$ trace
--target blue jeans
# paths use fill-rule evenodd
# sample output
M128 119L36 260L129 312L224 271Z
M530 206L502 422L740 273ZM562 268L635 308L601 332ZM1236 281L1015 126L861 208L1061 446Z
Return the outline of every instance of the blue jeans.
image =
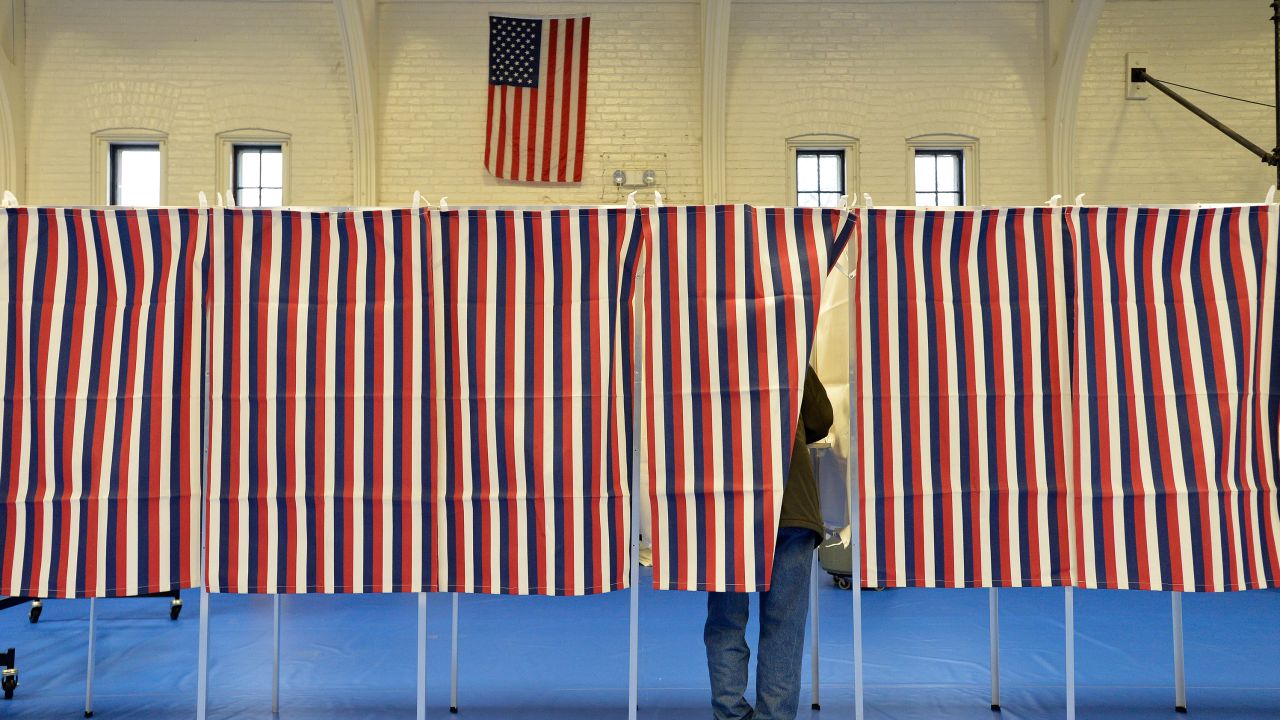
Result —
M756 685L756 707L752 707L745 699L750 651L745 638L750 595L742 592L708 593L708 618L704 632L712 694L712 704L716 720L792 720L797 714L812 558L818 536L810 529L785 527L780 529L774 556L770 589L760 594L760 613Z

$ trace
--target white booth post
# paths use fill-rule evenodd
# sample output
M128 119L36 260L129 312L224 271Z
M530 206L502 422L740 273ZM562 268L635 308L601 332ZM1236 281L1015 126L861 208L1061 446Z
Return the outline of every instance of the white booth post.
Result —
M426 720L426 698L427 642L427 593L418 593L417 614L418 636L417 653L416 720Z
M639 632L638 621L640 576L639 569L639 542L638 538L640 521L639 514L639 494L633 491L631 516L632 534L630 545L630 609L628 700L628 720L638 720L638 659L639 651L638 644Z
M1187 707L1183 629L1182 593L1175 590L1172 594L1172 610L1175 692L1175 711L1181 713L1187 713ZM1276 190L1273 185L1272 191Z
M991 699L991 709L999 712L1001 704L1000 696L999 629L998 588L989 588L989 625L990 649Z
M1064 603L1065 649L1066 658L1065 663L1065 671L1067 715L1067 720L1076 720L1075 649L1074 610L1073 588L1069 586L1064 589Z
M197 696L196 720L207 720L208 685L208 658L210 595L208 591L206 562L207 548L207 506L205 502L200 502L200 546L199 561L200 583L200 603L198 645ZM209 464L208 443L202 441L200 470L201 478L201 488L208 488L208 470ZM212 410L208 395L202 392L201 411L205 427L210 427ZM210 387L211 374L208 348L206 348L206 365L202 388ZM202 335L208 337L208 320L207 315L202 324ZM202 205L208 202L202 197ZM221 197L217 205L222 206Z
M458 687L459 619L460 593L454 591L451 595L451 661L450 680L451 684L450 699L450 712L456 714L458 710Z
M197 709L196 716L197 720L206 720L207 716L208 684L208 652L209 630L209 606L210 596L206 588L202 586L200 601L198 653L197 696Z
M640 569L639 555L640 551L641 504L646 496L641 490L644 486L641 473L642 383L640 358L644 357L643 337L639 329L643 327L643 307L634 304L636 311L633 315L634 324L632 396L633 400L633 410L631 438L633 443L630 472L631 486L630 581L628 711L628 720L638 720L639 601ZM635 287L642 287L644 279L644 270L636 274Z
M272 687L272 712L274 716L279 713L279 705L281 642L281 598L280 594L273 594L273 664Z
M852 616L854 691L854 720L862 720L865 711L862 640L862 607L861 596L862 580L861 547L860 486L861 479L855 471L858 460L858 449L857 410L855 398L859 389L856 358L851 346L849 354L849 410L850 414L846 479L849 491L852 603ZM850 272L846 270L846 276L850 279L848 293L849 339L856 337L855 284L856 270ZM855 258L858 250L847 245L846 254L851 258ZM872 204L868 195L868 208Z
M86 684L86 693L84 717L89 718L93 717L92 702L92 696L95 666L96 624L96 599L90 598L88 632L89 630Z

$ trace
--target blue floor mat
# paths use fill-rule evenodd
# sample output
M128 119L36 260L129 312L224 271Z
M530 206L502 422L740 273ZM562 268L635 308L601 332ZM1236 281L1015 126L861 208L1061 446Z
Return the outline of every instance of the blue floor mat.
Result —
M866 703L868 718L1065 718L1063 590L1008 590L1000 592L1003 713L989 710L988 592L982 590L898 590L864 593ZM626 718L629 594L621 592L584 598L462 596L460 606L459 717L476 720ZM288 596L283 599L281 718L412 718L415 710L416 595L385 596ZM1175 718L1169 594L1164 593L1076 591L1077 707L1080 718ZM181 619L171 623L166 599L124 599L97 602L98 628L93 709L97 718L189 719L195 712L199 593L187 592ZM1194 718L1280 718L1280 592L1265 592L1184 595L1189 704ZM81 717L85 699L88 601L48 601L39 624L28 624L25 606L0 613L0 647L16 647L21 683L13 700L0 702L0 718ZM652 591L646 573L641 594L640 717L701 720L711 716L701 634L706 595ZM210 718L271 718L271 598L264 596L215 596L211 603ZM820 711L812 711L807 646L799 718L849 718L853 705L850 594L821 583ZM449 717L450 595L431 595L428 602L428 715Z

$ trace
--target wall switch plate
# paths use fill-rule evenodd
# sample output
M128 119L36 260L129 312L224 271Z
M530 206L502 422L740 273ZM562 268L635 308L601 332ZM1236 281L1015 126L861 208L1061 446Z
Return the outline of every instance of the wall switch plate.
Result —
M1149 86L1147 82L1132 82L1132 72L1134 68L1147 68L1147 52L1131 52L1126 54L1125 78L1126 92L1126 100L1144 100L1148 98Z

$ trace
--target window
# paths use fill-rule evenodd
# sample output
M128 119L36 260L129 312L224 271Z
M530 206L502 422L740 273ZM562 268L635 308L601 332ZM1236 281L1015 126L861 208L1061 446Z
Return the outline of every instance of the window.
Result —
M978 140L973 137L955 134L932 134L907 138L907 195L917 206L949 207L978 205Z
M965 205L963 162L963 153L959 150L926 150L916 149L914 163L915 205L922 206L950 207Z
M155 207L163 205L166 200L167 135L161 131L138 128L117 128L94 132L92 136L93 150L91 161L91 204L102 204L141 207Z
M858 153L858 140L850 136L834 134L808 134L787 138L786 143L788 190L783 203L804 207L835 207L839 205L841 196L856 193Z
M231 192L236 205L243 207L280 207L289 205L290 134L259 128L244 128L221 132L216 137L216 186L219 192Z
M845 194L844 171L844 150L796 150L796 205L800 207L831 207L839 205L840 197Z
M110 172L108 204L141 207L154 207L161 205L161 153L159 144L113 143L110 148L109 174Z
M280 207L283 203L283 148L279 145L235 145L233 152L234 199L239 207Z

